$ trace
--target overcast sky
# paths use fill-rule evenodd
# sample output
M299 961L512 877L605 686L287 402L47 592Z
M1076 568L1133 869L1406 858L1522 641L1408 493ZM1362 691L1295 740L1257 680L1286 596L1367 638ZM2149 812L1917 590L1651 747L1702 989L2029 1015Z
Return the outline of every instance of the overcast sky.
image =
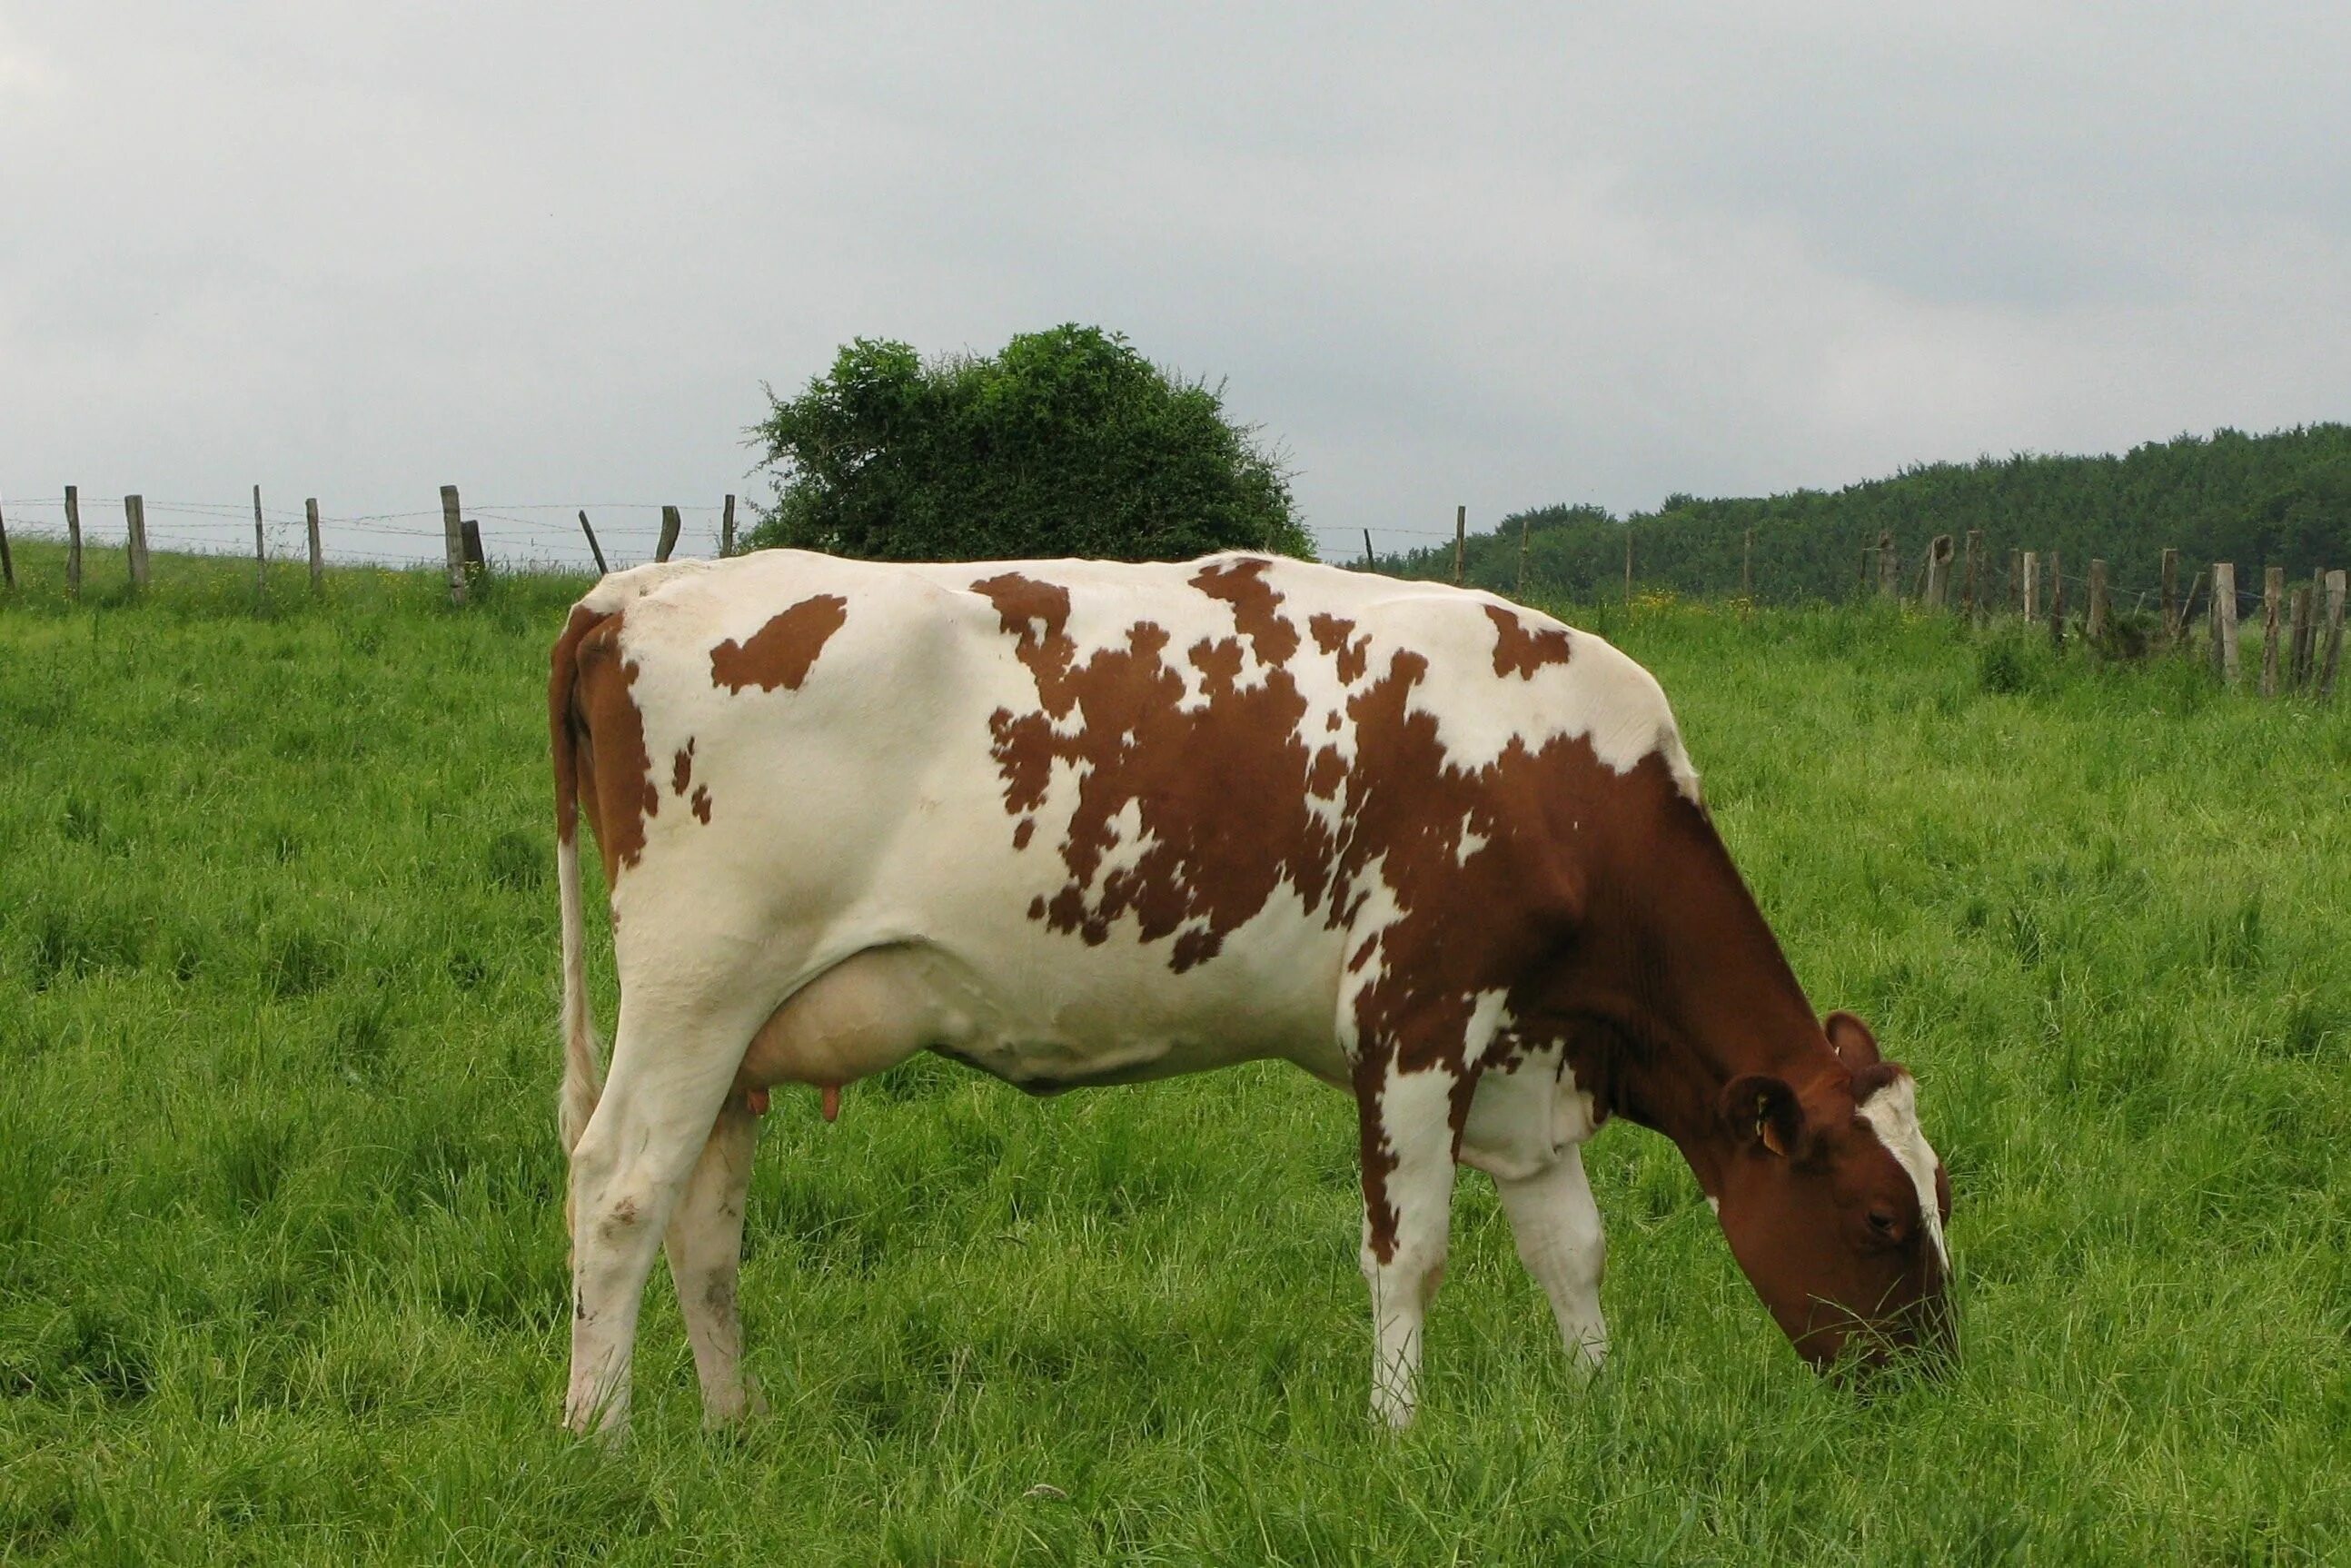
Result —
M320 500L329 516L427 513L373 524L433 530L438 485L455 481L503 549L567 552L583 503L632 560L647 552L653 517L622 503L684 503L694 546L724 491L760 492L740 431L857 334L987 351L1014 332L1072 319L1118 329L1157 362L1227 381L1229 407L1280 442L1326 552L1356 553L1366 525L1386 548L1554 499L1645 507L1672 490L1723 495L1841 483L1980 452L2116 450L2181 432L2351 419L2351 5L1321 6L131 4L0 2L0 488L12 524L54 523L62 485L79 484L89 527L120 536L121 492L144 491L158 537L234 540L236 525L178 503ZM346 549L439 549L434 537L332 527Z

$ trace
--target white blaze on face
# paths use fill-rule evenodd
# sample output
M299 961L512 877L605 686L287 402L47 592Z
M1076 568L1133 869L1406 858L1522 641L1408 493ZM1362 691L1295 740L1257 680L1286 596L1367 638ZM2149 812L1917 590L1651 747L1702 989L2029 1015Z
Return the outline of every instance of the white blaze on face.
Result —
M1935 1173L1939 1163L1920 1127L1917 1113L1915 1082L1905 1073L1856 1106L1857 1113L1867 1124L1912 1179L1917 1192L1923 1223L1944 1274L1951 1270L1936 1192Z

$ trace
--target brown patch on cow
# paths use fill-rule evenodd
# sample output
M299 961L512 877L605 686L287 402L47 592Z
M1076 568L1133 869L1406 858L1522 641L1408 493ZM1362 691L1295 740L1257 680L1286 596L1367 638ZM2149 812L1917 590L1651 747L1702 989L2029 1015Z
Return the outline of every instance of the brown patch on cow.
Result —
M1283 666L1298 650L1301 641L1296 626L1278 612L1284 597L1265 580L1273 563L1267 558L1252 557L1207 566L1191 579L1191 586L1211 598L1230 603L1238 632L1249 639L1259 661L1270 666Z
M707 825L711 819L711 798L706 785L696 785L690 803L692 812L700 822Z
M575 605L550 653L549 716L558 825L559 842L571 842L576 830L580 782L579 751L581 738L575 716L579 643L601 618L585 605Z
M1571 638L1565 627L1531 631L1518 614L1500 606L1488 605L1484 611L1498 631L1493 666L1498 676L1515 674L1531 681L1537 671L1547 665L1566 665L1571 660Z
M1334 797L1346 771L1344 760L1336 747L1325 746L1316 752L1306 782L1309 792L1316 798L1327 800Z
M1036 825L1034 818L1024 817L1016 825L1012 841L1015 851L1025 850L1032 839Z
M1358 1109L1360 1179L1365 1203L1366 1239L1377 1260L1384 1265L1394 1260L1400 1215L1387 1195L1387 1184L1399 1164L1384 1114L1388 1060L1384 1053L1364 1049L1351 1064L1351 1081Z
M608 1243L616 1241L636 1224L640 1217L639 1207L633 1198L624 1197L616 1203L611 1210L599 1226L599 1237Z
M747 642L725 641L711 651L712 685L738 694L754 685L765 692L799 689L829 640L846 622L847 599L835 594L820 594L794 604L772 618Z
M1334 657L1336 670L1342 684L1351 685L1364 674L1368 666L1369 636L1351 639L1356 626L1353 621L1329 612L1319 612L1310 617L1309 627L1318 647L1322 653Z
M640 673L635 663L622 658L620 644L626 612L601 615L577 606L557 646L550 688L550 722L558 730L557 758L559 832L567 831L566 790L590 815L609 889L615 884L620 869L636 864L644 848L647 821L658 814L660 796L654 766L647 747L643 719L631 689Z
M686 794L691 781L695 740L690 737L685 747L675 752L673 768L673 792L682 797Z
M1206 700L1187 709L1187 686L1163 626L1141 621L1081 662L1067 629L1071 600L1066 588L1014 572L977 582L1036 684L1040 707L1024 715L1001 707L990 716L990 736L1008 814L1025 818L1044 801L1057 762L1073 765L1078 775L1071 824L1061 847L1066 882L1033 908L1050 927L1099 946L1118 920L1133 916L1144 943L1171 938L1170 967L1180 973L1217 956L1228 934L1256 915L1286 883L1313 909L1326 890L1332 831L1306 808L1310 753L1297 733L1308 706L1285 662L1299 653L1300 635L1280 612L1281 595L1264 580L1266 561L1248 559L1203 569L1193 585L1232 606L1237 636L1202 638L1184 653ZM1144 843L1133 866L1105 873L1104 862L1121 846L1119 819L1132 809ZM1264 667L1259 680L1241 685L1250 652Z

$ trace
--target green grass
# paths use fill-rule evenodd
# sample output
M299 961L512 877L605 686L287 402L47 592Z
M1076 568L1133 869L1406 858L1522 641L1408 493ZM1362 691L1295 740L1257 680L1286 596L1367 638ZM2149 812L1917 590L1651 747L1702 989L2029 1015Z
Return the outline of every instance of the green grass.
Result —
M1608 1127L1589 1152L1613 1246L1604 1294L1616 1351L1596 1385L1578 1390L1482 1177L1464 1176L1420 1426L1399 1440L1372 1429L1350 1107L1291 1070L1259 1069L1039 1103L928 1058L852 1092L829 1129L808 1094L777 1097L753 1190L743 1312L772 1416L739 1437L706 1437L675 1305L658 1273L641 1342L635 1436L617 1457L556 1433L569 1325L555 1113L557 936L541 701L545 650L576 581L506 579L459 616L426 574L339 571L314 609L289 571L256 619L246 567L161 557L148 603L28 588L0 605L0 1560L939 1563L2225 1563L2340 1560L2351 1532L2351 703L2328 710L2218 692L2194 664L2110 671L1892 612L1612 611L1583 618L1655 668L1675 698L1724 831L1818 1004L1855 1006L1921 1075L1926 1118L1955 1186L1966 1359L1953 1379L1857 1402L1803 1372L1751 1297L1670 1146L1631 1126ZM19 545L26 580L55 584L58 550Z

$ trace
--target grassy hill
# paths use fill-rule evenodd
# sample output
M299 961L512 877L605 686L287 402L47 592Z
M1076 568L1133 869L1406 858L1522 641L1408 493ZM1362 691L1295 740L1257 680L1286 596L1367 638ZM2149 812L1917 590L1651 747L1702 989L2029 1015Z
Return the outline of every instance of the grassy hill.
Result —
M2339 891L2351 844L2351 704L2323 710L2220 691L2188 660L2098 670L2033 638L1990 643L1900 610L1602 609L1597 627L1652 666L1674 696L1723 831L1817 1004L1855 1006L1920 1074L1925 1119L1951 1171L1965 1360L1947 1384L1895 1385L1864 1404L1802 1371L1742 1281L1685 1166L1661 1139L1612 1124L1587 1152L1613 1248L1604 1293L1616 1349L1596 1385L1577 1387L1483 1177L1461 1179L1449 1275L1433 1312L1424 1422L1399 1440L1370 1427L1353 1112L1341 1095L1272 1066L1039 1102L929 1057L849 1092L838 1124L781 1091L758 1159L743 1292L749 1360L774 1411L739 1438L706 1437L674 1299L657 1270L640 1346L635 1437L619 1457L557 1434L569 1314L556 1105L558 941L543 712L545 653L578 580L505 578L456 614L432 573L337 572L315 606L290 569L256 618L246 564L159 557L152 599L65 606L47 586L0 602L0 1560L48 1562L1522 1563L2319 1562L2351 1536L2351 914ZM56 582L54 545L22 550L28 582ZM614 1006L601 934L590 940L601 1017Z
M1625 528L1634 530L1636 585L1712 598L1740 591L1743 536L1753 529L1757 597L1777 602L1845 599L1855 592L1863 553L1886 528L1894 532L1907 592L1932 536L1981 528L1993 567L1988 583L2003 591L2009 549L2060 550L2073 576L2094 556L2106 559L2119 593L2154 587L2162 548L2181 549L2183 577L2218 559L2236 562L2239 582L2259 588L2261 566L2284 566L2290 581L2307 579L2313 569L2351 566L2351 425L2329 423L2256 436L2230 430L2141 445L2120 456L2029 455L1925 465L1832 492L1807 490L1759 498L1669 497L1658 509L1619 519L1600 507L1556 504L1517 514L1468 542L1468 580L1504 591L1515 585L1521 517L1529 527L1529 589L1581 601L1622 594ZM1450 543L1382 563L1401 575L1450 578Z

